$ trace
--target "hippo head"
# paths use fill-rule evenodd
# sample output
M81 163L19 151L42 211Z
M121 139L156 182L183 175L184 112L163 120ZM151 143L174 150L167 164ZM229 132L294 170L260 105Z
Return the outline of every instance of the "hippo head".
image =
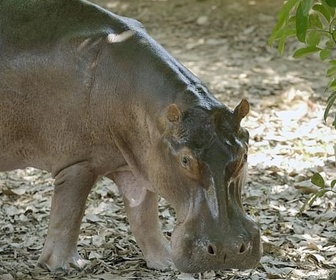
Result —
M207 109L202 106L198 106L183 110L176 104L171 104L164 113L165 127L160 141L155 150L155 161L151 174L153 186L160 195L171 203L176 212L177 224L172 234L172 255L175 266L182 272L192 273L230 268L237 268L242 269L253 268L259 262L261 255L260 233L256 225L244 212L241 200L241 191L246 179L248 143L249 135L247 131L239 125L241 120L249 111L249 103L243 99L240 104L232 111L225 107Z

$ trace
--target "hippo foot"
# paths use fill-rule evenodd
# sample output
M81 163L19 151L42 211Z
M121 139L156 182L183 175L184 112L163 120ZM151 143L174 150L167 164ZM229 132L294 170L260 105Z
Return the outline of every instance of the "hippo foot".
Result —
M163 243L159 244L158 243L156 248L151 247L151 248L156 250L147 250L147 251L144 257L149 268L160 270L167 270L173 266L173 262L171 256L171 252L170 245L167 241Z
M53 255L49 255L48 257L44 257L43 254L38 261L38 266L44 269L55 272L68 272L72 270L82 270L88 263L89 262L81 258L77 252L76 251L73 255L66 258Z
M168 259L163 258L161 259L156 258L154 259L146 259L147 266L150 268L163 271L168 270L172 267L173 267L173 263L171 259L170 258Z

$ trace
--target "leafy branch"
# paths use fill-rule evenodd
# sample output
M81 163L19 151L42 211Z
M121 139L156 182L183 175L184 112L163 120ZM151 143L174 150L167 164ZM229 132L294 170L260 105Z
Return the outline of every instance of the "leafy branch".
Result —
M295 38L304 45L293 53L293 58L298 58L318 52L320 60L327 64L326 76L331 78L327 88L332 92L328 98L324 116L325 121L331 110L336 104L336 59L333 55L332 50L336 49L336 0L288 0L283 6L279 12L277 22L269 39L269 44L272 45L276 42L279 54L283 54L286 43L289 38ZM336 112L333 121L333 125L336 129Z
M329 187L326 184L324 178L318 173L316 173L312 176L311 181L315 186L319 187L319 190L312 195L311 195L309 199L308 198L300 209L300 213L302 214L306 207L311 207L314 202L319 198L323 197L326 193L330 192L334 194L336 194L336 190L334 188L336 185L336 179L334 179L331 183Z

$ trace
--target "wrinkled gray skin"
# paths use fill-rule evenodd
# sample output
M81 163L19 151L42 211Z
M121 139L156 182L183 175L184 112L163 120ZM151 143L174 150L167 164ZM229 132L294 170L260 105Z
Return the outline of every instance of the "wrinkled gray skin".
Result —
M259 261L261 254L260 234L255 224L244 212L241 201L241 191L245 180L248 136L247 131L240 127L240 121L249 112L249 104L245 99L232 111L216 100L199 80L152 39L137 21L115 15L87 2L71 0L7 0L0 3L0 170L4 171L31 166L49 171L55 179L55 188L52 202L50 222L46 241L38 263L50 270L73 267L82 268L85 263L77 252L76 245L87 196L95 182L102 176L110 178L116 183L124 200L131 228L149 267L163 269L173 264L181 271L192 272L230 268L253 268ZM176 210L177 223L170 242L162 235L158 218L158 195L168 200Z

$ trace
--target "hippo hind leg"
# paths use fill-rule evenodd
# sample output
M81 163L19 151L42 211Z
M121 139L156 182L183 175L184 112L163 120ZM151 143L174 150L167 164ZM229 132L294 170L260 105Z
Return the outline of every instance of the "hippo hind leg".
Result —
M147 263L147 266L151 268L162 270L169 268L172 264L171 253L171 246L169 241L163 235L160 224L158 214L158 196L154 193L148 190L139 182L137 180L131 171L115 172L110 178L115 182L123 196L123 198L130 226L137 243L141 250Z
M65 271L71 268L81 269L85 266L86 262L80 257L77 251L77 242L82 218L84 213L87 197L91 189L97 178L87 162L80 162L64 169L57 174L55 178L55 186L51 209L50 221L46 241L44 245L42 253L38 261L38 265L52 271L60 269Z

